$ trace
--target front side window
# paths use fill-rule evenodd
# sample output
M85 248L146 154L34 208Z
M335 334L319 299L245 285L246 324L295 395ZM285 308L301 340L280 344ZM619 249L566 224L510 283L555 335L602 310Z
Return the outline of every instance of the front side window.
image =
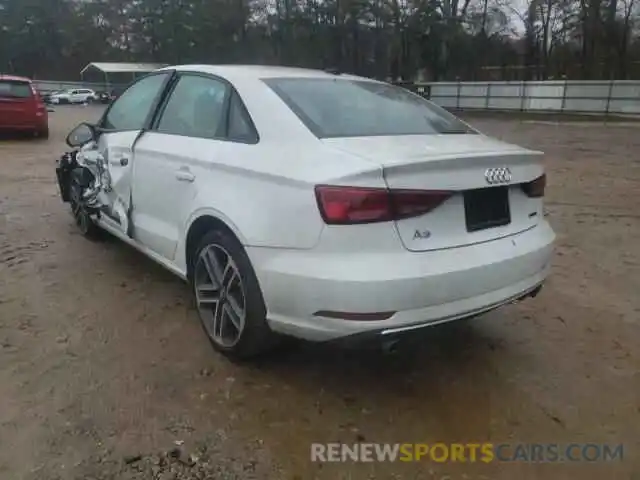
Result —
M103 122L103 128L114 130L139 130L143 128L163 89L165 82L172 72L154 74L143 78L129 87L110 107Z
M460 120L442 108L402 88L383 83L335 78L272 78L263 80L289 107L312 132L320 138L443 134L454 133L476 133Z
M0 98L30 98L32 94L31 87L29 83L22 81L4 80L0 80Z
M207 138L218 138L224 135L225 125L225 102L228 88L226 84L221 81L208 77L193 75L185 75L180 78L174 88L159 119L156 130L161 133Z

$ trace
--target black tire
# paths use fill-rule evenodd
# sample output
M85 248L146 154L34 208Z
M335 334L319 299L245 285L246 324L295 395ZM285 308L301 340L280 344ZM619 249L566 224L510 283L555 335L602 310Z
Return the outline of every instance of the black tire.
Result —
M76 225L82 236L91 240L98 240L102 239L102 231L94 222L91 218L85 207L82 206L77 200L80 191L81 191L80 187L72 181L70 195L70 210Z
M242 284L244 294L245 314L244 325L236 343L230 347L225 346L217 342L208 331L203 317L198 309L198 312L202 326L213 348L232 360L236 361L249 359L265 353L273 349L278 343L278 336L272 332L266 320L266 307L258 281L250 261L241 243L229 232L219 229L207 231L201 239L193 255L193 267L190 282L194 296L194 300L197 306L195 277L200 259L200 255L205 248L212 246L223 249L232 259L238 271Z

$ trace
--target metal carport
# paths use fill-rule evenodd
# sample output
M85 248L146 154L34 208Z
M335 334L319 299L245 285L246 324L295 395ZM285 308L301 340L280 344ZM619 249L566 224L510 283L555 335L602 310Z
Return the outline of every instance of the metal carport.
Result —
M103 62L92 62L83 68L80 73L81 80L93 83L104 83L106 86L127 84L134 80L138 77L149 73L160 68L167 66L167 64L151 63L125 63Z

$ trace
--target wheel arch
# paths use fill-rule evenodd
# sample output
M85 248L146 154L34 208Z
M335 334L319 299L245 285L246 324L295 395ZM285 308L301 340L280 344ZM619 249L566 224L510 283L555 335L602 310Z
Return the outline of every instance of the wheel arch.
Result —
M195 250L197 247L202 236L211 230L222 230L232 235L243 245L246 243L232 223L211 212L203 212L194 216L188 226L184 242L184 250L186 269L186 273L187 279L191 279L193 271Z

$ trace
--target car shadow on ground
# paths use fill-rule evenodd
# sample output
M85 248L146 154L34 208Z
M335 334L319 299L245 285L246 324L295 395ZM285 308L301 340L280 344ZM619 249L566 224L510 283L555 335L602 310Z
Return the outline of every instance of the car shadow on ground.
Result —
M436 374L441 377L458 376L473 378L487 365L483 362L496 346L482 334L482 328L471 320L463 320L426 328L411 334L400 340L393 350L389 351L381 341L349 346L331 343L315 343L289 339L284 346L250 364L249 368L276 377L323 383L329 378L332 384L348 388L353 380L357 379L359 387L369 390L393 388L395 382L404 383L408 378Z
M464 370L482 369L482 359L495 350L504 350L504 346L484 335L480 316L472 319L464 319L419 330L398 338L398 343L391 349L378 337L361 343L337 342L316 343L285 337L280 346L272 351L255 359L238 363L238 368L247 368L255 373L273 376L317 378L330 377L335 381L341 378L348 383L355 375L363 383L379 384L381 376L404 376L432 370L440 370L439 375L445 374L443 367L453 374L460 374ZM121 260L122 265L127 267L129 273L141 278L128 280L167 283L173 283L184 304L189 306L194 323L199 322L190 290L187 284L141 253L105 232L99 243ZM212 351L211 355L218 357L218 353ZM485 315L501 315L494 312Z

